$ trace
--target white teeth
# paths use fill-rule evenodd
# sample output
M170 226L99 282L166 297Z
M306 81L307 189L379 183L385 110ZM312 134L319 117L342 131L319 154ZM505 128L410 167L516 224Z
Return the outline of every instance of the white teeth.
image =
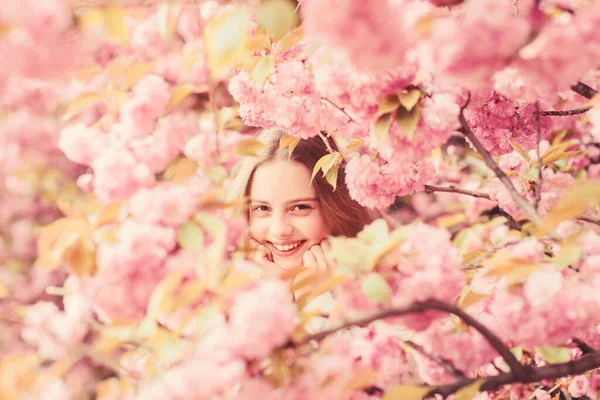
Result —
M296 248L297 247L303 242L301 241L295 243L286 245L280 245L273 243L273 245L277 250L282 251L289 251Z

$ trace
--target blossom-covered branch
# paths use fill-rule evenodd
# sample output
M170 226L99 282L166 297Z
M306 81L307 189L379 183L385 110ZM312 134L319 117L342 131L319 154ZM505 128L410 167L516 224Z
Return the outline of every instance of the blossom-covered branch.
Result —
M483 158L485 163L496 175L508 190L511 197L525 213L535 225L541 225L543 222L541 218L534 208L520 195L509 178L492 158L488 151L483 146L471 129L464 115L464 110L469 103L470 97L470 92L469 97L461 109L459 116L461 127L461 131L468 139Z
M453 305L433 299L425 301L413 303L405 307L385 310L370 316L355 321L351 321L340 326L311 335L296 343L287 343L288 347L298 346L309 343L313 341L319 341L336 332L355 326L365 326L375 321L391 317L424 312L430 310L436 310L446 312L455 315L460 318L468 325L472 327L484 336L491 346L500 354L512 371L518 375L525 371L525 367L521 365L514 355L498 336L497 336L485 326L461 309Z

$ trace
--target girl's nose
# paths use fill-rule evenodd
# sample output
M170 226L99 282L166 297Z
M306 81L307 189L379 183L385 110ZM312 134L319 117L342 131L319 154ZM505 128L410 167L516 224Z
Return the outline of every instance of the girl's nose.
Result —
M283 237L291 235L293 231L293 227L291 223L287 217L284 215L282 216L277 216L274 218L270 227L270 232L272 236L276 237Z

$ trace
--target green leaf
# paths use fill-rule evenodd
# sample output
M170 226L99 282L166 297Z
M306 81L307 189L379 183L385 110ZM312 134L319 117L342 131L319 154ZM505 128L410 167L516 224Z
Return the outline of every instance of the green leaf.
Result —
M374 133L377 139L381 142L385 140L389 132L390 127L392 122L391 113L387 113L380 116L375 123L374 128Z
M299 17L296 11L296 6L291 0L262 0L257 11L257 18L259 26L276 41L281 39L299 24Z
M412 140L415 131L419 121L421 112L421 106L417 105L409 111L403 107L399 107L396 114L395 118L396 122L403 130L406 134L409 140Z
M391 113L393 111L400 105L400 101L397 95L387 95L381 100L377 113L379 115Z
M204 236L202 229L193 221L188 221L179 228L177 237L179 245L183 248L188 249L199 251L203 248Z
M413 89L409 91L404 91L397 95L400 103L406 110L411 111L417 103L422 93L419 89Z
M454 400L471 400L479 393L482 383L486 381L483 378L472 383L467 386L460 389L454 396Z
M369 273L362 281L362 289L365 294L369 299L379 303L386 301L390 298L391 292L387 282L384 277L377 273Z
M570 361L570 356L567 349L563 347L545 346L537 347L534 350L541 355L543 359L547 362L551 364L564 363Z
M397 385L388 390L383 396L383 400L420 400L428 393L432 390L432 387L427 386L405 385Z
M328 183L332 186L334 191L336 190L337 186L337 180L339 169L339 164L336 163L334 166L325 173L325 178Z
M272 73L275 67L275 59L273 55L269 55L262 58L256 65L253 70L251 75L253 79L258 85L260 87L262 87L265 81Z
M182 84L177 86L173 88L168 105L166 107L169 112L178 106L190 95L194 92L194 87L191 83Z

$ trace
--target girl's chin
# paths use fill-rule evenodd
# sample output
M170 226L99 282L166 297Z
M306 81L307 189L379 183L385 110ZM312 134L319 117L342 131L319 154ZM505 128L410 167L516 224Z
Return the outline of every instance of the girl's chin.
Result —
M283 269L290 270L301 266L303 262L302 261L303 257L301 256L304 254L300 254L300 256L292 257L280 257L274 256L273 260L276 265Z

